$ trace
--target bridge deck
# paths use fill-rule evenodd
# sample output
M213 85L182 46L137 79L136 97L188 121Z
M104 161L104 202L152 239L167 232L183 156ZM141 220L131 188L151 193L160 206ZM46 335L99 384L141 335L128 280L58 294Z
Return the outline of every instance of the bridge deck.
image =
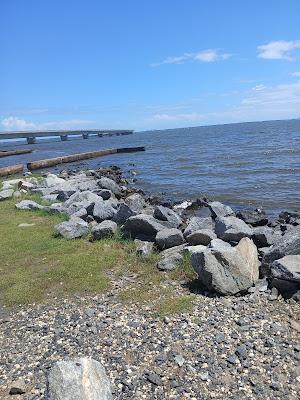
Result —
M52 136L56 136L65 137L69 135L81 135L86 137L90 134L101 135L105 136L108 135L123 135L132 134L134 130L117 130L109 129L105 130L101 129L81 129L79 130L52 130L30 131L18 131L4 132L0 132L0 140L6 139L28 138L47 137Z

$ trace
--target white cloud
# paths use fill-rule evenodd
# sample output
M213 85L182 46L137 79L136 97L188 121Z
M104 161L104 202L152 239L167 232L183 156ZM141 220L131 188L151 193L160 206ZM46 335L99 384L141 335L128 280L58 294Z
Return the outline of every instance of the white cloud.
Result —
M152 66L159 66L165 64L183 64L187 62L194 61L202 62L207 63L215 62L221 60L225 60L231 57L232 55L233 54L226 53L222 53L220 50L216 49L209 49L194 53L184 53L183 55L174 57L169 57L164 60L161 62L152 64Z
M193 113L188 113L168 114L154 114L151 119L153 121L158 121L165 122L172 121L176 122L181 121L199 121L203 120L204 116L201 114L195 112Z
M14 116L10 116L5 118L0 121L0 125L2 125L6 131L13 130L34 130L67 129L71 129L84 128L88 125L95 124L95 121L89 120L80 119L76 119L60 121L54 121L50 122L36 123L20 118Z
M280 41L274 41L270 42L267 44L258 46L257 48L258 52L258 56L259 58L268 59L282 59L291 61L295 59L290 55L293 50L300 49L300 40L286 41L282 40Z
M300 71L294 71L296 72L292 72L290 75L294 77L300 77Z

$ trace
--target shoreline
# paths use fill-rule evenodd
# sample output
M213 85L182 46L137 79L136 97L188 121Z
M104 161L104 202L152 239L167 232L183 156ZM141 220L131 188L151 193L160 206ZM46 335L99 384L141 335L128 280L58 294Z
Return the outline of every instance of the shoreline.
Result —
M249 400L283 398L296 400L300 387L299 353L298 336L300 330L299 313L300 288L296 272L281 260L285 257L300 257L300 215L282 214L279 221L270 221L262 211L238 214L222 203L199 199L193 203L172 205L131 187L118 167L77 172L64 170L59 174L27 175L14 181L7 180L0 192L0 198L4 191L7 198L0 202L10 223L10 235L19 234L15 252L23 241L27 241L15 266L8 251L4 265L10 271L28 261L27 269L33 264L33 279L40 279L35 287L21 275L18 291L20 297L23 283L38 291L40 285L44 288L40 298L33 297L23 305L19 302L0 308L0 339L4 344L0 351L0 397L6 400L12 387L22 388L21 400L47 399L47 377L56 362L81 357L91 357L104 365L112 387L113 398L124 400L157 399L224 400L244 395ZM102 272L106 283L88 291ZM75 291L67 291L75 274L80 278L74 282ZM65 256L68 267L76 264L76 269L67 270L61 263ZM52 286L43 286L50 278L54 280ZM43 264L52 251L48 266ZM87 285L78 289L87 278ZM11 286L17 283L14 275ZM103 271L97 266L102 263Z

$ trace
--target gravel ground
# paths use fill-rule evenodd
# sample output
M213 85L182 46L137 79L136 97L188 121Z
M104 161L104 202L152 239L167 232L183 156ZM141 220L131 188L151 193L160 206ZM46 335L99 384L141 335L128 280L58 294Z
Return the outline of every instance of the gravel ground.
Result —
M299 399L300 388L299 303L287 302L282 299L271 301L266 293L250 294L243 297L206 297L200 294L194 297L194 310L182 314L158 318L153 314L152 305L135 305L122 303L118 295L123 286L116 283L114 289L108 294L90 297L56 300L50 305L32 305L11 310L2 309L0 324L0 399L44 399L47 371L56 360L89 355L103 364L111 381L115 399L245 399L281 399L294 400ZM23 395L8 395L12 382L19 378L24 378L27 392ZM176 295L193 295L178 283L171 281L167 283Z

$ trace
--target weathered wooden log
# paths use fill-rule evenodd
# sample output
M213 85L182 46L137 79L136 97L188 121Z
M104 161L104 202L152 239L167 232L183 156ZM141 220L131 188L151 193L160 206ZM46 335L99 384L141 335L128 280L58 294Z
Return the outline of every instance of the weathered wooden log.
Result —
M93 158L99 157L112 154L119 153L123 153L139 151L145 151L145 147L131 147L129 148L117 148L81 153L65 156L53 158L42 160L35 161L27 163L28 170L32 170L50 167L64 163L68 163Z
M0 168L0 176L6 176L19 173L23 173L24 164L18 164L16 165Z
M0 157L4 157L8 156L24 154L33 152L32 151L32 149L19 149L17 150L0 150Z

